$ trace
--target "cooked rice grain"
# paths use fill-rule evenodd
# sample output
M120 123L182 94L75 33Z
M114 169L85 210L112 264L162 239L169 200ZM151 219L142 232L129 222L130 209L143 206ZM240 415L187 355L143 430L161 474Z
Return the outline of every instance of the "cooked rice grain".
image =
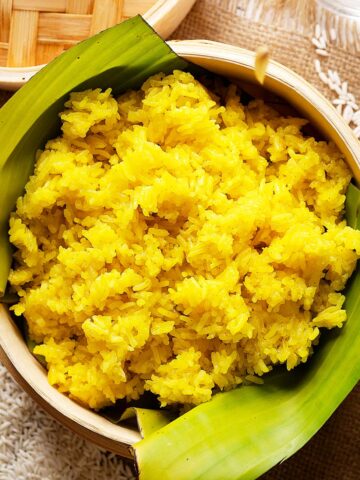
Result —
M48 142L44 151L39 154L36 167L10 221L10 240L17 248L10 280L21 300L13 308L16 315L25 314L31 337L39 344L34 351L47 359L49 383L81 402L97 410L121 398L136 399L147 389L159 396L162 405L174 403L195 404L209 400L214 390L229 390L244 381L257 381L276 364L285 363L289 370L307 360L319 338L319 328L341 327L346 319L341 291L353 270L360 252L360 233L346 226L343 216L345 193L352 175L335 145L304 136L301 129L307 121L297 118L285 118L259 100L242 105L235 86L228 86L223 107L219 99L187 73L176 71L171 75L159 74L148 79L139 91L129 91L116 100L109 89L72 93L61 116L63 135Z

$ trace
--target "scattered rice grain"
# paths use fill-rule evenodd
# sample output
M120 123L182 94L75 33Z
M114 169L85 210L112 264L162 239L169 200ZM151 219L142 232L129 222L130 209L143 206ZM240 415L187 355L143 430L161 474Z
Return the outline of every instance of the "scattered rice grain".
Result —
M320 44L320 40L317 38L313 37L312 40L313 45L317 48L320 49L322 49L323 48L321 42Z
M336 41L337 37L337 33L335 28L331 28L330 31L330 39L334 42Z
M334 98L336 99L332 100L332 103L335 105L344 105L346 103L344 99L342 98ZM331 84L330 85L331 87Z
M329 79L325 73L324 72L320 72L319 75L320 79L326 84L329 84Z
M317 48L316 51L317 54L321 56L326 57L328 56L328 52L325 50L321 48Z
M339 85L340 85L341 81L339 75L337 71L334 71L334 82Z
M343 114L342 114L345 121L349 124L352 120L352 119L354 112L350 105L346 105L343 111Z
M356 111L353 115L352 119L353 123L355 123L357 125L359 124L360 126L360 110Z

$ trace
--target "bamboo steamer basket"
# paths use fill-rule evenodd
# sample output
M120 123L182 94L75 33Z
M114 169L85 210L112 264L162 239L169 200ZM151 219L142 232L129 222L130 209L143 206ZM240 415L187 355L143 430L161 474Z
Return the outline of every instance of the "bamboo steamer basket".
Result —
M11 90L17 89L31 77L38 69L68 48L82 40L116 24L140 13L162 38L167 38L178 26L194 4L195 0L43 0L0 0L0 88Z
M45 370L30 353L20 333L4 305L0 305L0 359L8 369L15 379L34 400L62 424L89 440L124 457L132 458L131 445L141 439L139 431L114 424L94 412L79 405L49 385ZM348 126L327 100L313 87L292 71L274 61L270 61L265 82L266 88L281 96L307 118L324 136L333 140L345 156L350 167L357 181L360 182L360 146ZM255 84L254 66L255 58L254 53L240 48L214 42L192 40L168 42L175 52L186 59L209 70L249 85Z

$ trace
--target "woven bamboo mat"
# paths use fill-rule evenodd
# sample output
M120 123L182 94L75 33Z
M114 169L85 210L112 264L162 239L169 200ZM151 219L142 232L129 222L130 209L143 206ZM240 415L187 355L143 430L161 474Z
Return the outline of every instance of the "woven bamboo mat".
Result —
M49 1L39 0L0 0L0 66L26 66L46 63L66 49L80 41L123 20L139 13L143 14L154 5L155 0L143 0L139 1L123 0L116 1L112 0L53 0Z
M323 92L331 101L335 95L321 79L314 68L315 53L311 40L312 34L308 27L292 32L287 28L282 29L277 21L277 26L251 21L241 14L240 4L244 4L243 0L198 0L194 8L172 37L176 39L202 38L220 41L252 49L261 44L267 44L270 48L272 57L301 74ZM305 447L292 457L263 476L261 480L360 480L360 385L358 385L324 426ZM6 474L0 464L0 480L25 479L42 480L103 478L114 479L130 479L131 475L124 466L120 458L109 457L94 446L81 441L81 448L87 464L75 471L68 470L68 458L72 458L72 445L79 444L77 437L67 433L44 413L37 413L37 420L39 427L33 435L42 435L42 429L47 440L48 456L56 456L56 460L45 470L31 459L31 449L22 443L22 430L10 433L15 441L12 457L7 459ZM360 102L360 56L352 54L336 46L330 46L328 50L329 55L324 59L327 68L337 71ZM19 419L36 408L14 387L13 391L18 399L18 415ZM26 467L28 475L23 477L17 473L20 459ZM0 105L4 103L10 94L0 91ZM106 471L100 469L99 465L106 465ZM50 433L47 437L43 423ZM6 382L12 382L6 375ZM33 436L34 443L38 437ZM0 402L2 400L0 387ZM63 440L65 434L67 441Z

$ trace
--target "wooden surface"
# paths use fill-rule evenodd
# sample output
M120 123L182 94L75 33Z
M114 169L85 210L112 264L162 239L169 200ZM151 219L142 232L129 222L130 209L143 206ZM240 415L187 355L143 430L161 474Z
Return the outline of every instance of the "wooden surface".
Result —
M46 63L59 54L65 49L89 36L114 25L129 17L139 14L143 14L156 4L156 0L17 0L0 0L0 66L16 67L37 65Z

